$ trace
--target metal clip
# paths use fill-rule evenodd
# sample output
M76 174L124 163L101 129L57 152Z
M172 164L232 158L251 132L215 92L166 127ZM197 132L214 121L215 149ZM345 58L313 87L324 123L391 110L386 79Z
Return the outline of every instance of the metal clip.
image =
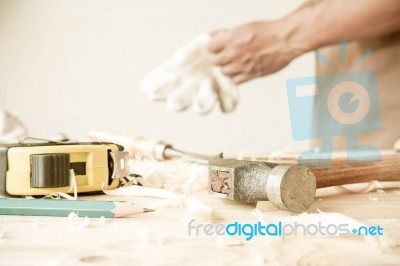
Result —
M128 164L129 154L128 152L124 151L113 151L115 152L110 152L111 157L113 161L113 172L112 179L117 178L122 178L128 176L130 173L130 168Z

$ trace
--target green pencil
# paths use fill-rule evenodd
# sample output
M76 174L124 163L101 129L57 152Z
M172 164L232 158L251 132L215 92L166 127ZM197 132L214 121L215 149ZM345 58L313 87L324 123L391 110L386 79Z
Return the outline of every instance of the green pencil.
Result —
M100 201L78 200L61 200L39 199L13 199L5 198L0 200L0 215L15 215L38 216L60 216L58 217L68 216L71 212L75 212L79 216L86 216L94 218L101 218L99 217L111 218L124 217L143 213L152 211L154 210L139 207L129 202L111 201Z

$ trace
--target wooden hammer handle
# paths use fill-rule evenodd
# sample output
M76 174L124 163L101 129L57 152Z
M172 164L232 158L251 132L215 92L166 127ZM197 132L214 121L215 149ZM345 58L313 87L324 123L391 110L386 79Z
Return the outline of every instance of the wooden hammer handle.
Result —
M316 178L317 188L321 188L333 186L357 183L370 182L375 180L378 181L400 181L400 154L396 153L392 154L381 154L381 160L373 163L355 163L349 164L346 159L334 159L332 167L322 168L313 168L311 169Z

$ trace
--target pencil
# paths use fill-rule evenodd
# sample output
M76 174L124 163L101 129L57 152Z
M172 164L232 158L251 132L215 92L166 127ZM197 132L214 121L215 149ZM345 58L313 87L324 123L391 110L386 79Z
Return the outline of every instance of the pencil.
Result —
M0 200L0 215L13 215L36 216L55 216L64 217L68 216L71 212L75 212L79 216L85 216L93 218L98 218L102 217L109 218L114 218L123 217L154 211L154 210L139 207L129 202L113 201L100 201L78 200L61 200L39 199L13 199L5 198Z

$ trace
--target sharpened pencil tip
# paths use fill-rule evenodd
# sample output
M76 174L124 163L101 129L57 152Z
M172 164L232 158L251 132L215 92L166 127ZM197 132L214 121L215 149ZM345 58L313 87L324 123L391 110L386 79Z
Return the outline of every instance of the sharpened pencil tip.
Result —
M156 210L145 208L143 208L144 213L148 212L152 212Z

